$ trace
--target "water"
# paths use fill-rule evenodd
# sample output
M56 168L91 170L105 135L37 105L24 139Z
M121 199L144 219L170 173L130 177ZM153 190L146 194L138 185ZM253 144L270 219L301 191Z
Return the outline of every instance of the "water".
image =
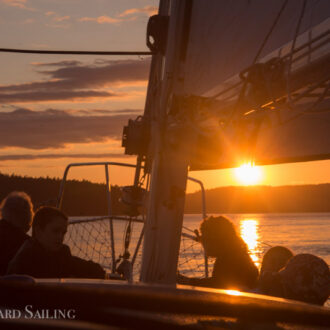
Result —
M271 246L282 245L287 247L292 250L295 254L302 253L309 253L314 254L322 258L330 265L330 213L290 213L286 214L225 214L235 224L237 231L247 244L252 258L256 265L260 266L263 253ZM199 227L201 216L187 214L184 218L184 225L189 228L194 229Z
M251 257L260 270L263 253L272 246L281 245L287 247L292 250L294 254L303 253L310 253L319 256L330 266L330 213L290 213L286 214L225 214L235 225L237 230L248 246ZM189 228L193 229L198 228L201 219L200 215L193 215L187 214L184 218L184 225ZM330 309L330 297L324 305Z
M330 246L329 242L330 232L330 213L291 213L287 214L225 214L234 223L237 231L247 244L253 261L259 268L264 253L269 247L279 245L285 246L292 250L294 254L303 253L311 253L324 259L329 266L330 262ZM91 223L82 223L70 226L66 240L67 244L82 257L91 258L107 267L111 264L109 221L104 220ZM199 268L196 275L203 276L203 253L200 244L184 237L181 242L179 268L184 272L194 272L194 266ZM127 221L114 221L114 234L116 258L124 252L124 236ZM194 236L193 230L198 228L201 220L201 215L195 214L185 214L184 219L184 232ZM142 223L133 223L131 238L129 249L133 257L142 228ZM140 263L141 247L136 262ZM98 256L104 259L94 259Z
M330 213L291 213L287 214L225 214L235 225L237 231L247 244L252 259L259 268L263 255L271 246L282 245L292 250L294 254L303 253L311 253L324 259L329 266L330 262L330 246L329 242L330 232ZM111 270L112 259L110 239L109 220L102 220L94 222L85 222L69 226L65 242L70 245L73 254L86 259L91 259L99 263L109 271ZM204 277L205 273L204 253L199 243L187 237L182 237L178 267L179 271L187 276ZM114 221L115 258L124 253L124 246L125 230L127 226L127 221ZM184 219L184 233L194 236L193 230L198 228L202 217L197 214L185 214ZM142 223L134 223L133 225L129 249L132 259L142 230ZM141 265L141 257L142 243L133 268L134 279L138 281ZM209 275L212 271L213 261L212 258L209 262ZM330 307L329 299L325 306Z

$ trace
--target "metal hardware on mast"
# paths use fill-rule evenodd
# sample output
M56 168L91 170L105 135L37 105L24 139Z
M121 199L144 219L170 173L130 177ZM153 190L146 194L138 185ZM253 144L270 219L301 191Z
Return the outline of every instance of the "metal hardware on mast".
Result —
M175 284L183 216L188 167L188 159L184 155L184 146L177 139L174 144L168 143L169 133L166 126L167 113L173 89L179 90L182 83L179 68L182 52L177 50L182 50L183 34L185 22L185 11L188 1L171 1L171 14L169 24L168 39L164 62L164 75L161 80L159 93L146 103L152 107L152 114L151 143L152 164L150 197L147 214L142 262L141 278L142 282L154 283Z

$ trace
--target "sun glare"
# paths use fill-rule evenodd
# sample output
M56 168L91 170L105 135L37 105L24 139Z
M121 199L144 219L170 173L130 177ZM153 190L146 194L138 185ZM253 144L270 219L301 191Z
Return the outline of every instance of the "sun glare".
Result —
M237 290L226 290L224 291L230 295L239 296L241 295L241 292Z
M235 168L235 175L237 179L241 184L246 185L254 185L260 182L262 177L262 173L261 168L250 163L246 163L248 164L244 164L237 168Z

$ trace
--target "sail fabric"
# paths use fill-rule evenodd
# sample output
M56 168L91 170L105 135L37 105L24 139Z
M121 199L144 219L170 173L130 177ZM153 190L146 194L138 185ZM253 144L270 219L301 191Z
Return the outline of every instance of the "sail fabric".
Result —
M330 2L325 0L286 1L240 0L233 1L194 0L191 8L190 27L187 38L184 60L181 68L184 79L184 95L190 103L194 118L199 117L192 124L200 134L190 165L192 170L216 168L234 167L243 161L252 161L259 164L271 164L322 159L330 159L330 104L329 100L330 62L329 32L330 28ZM198 106L195 101L197 97L203 100ZM265 66L252 66L260 63Z
M187 93L202 95L217 85L237 74L245 68L251 65L254 58L266 35L273 23L284 1L244 0L227 1L211 0L193 0L189 37L185 67L185 87ZM262 52L260 58L262 58L276 50L280 51L281 47L292 41L303 0L293 0L289 1ZM300 34L305 32L327 20L330 15L330 2L326 0L309 0L306 4L305 14L301 23Z

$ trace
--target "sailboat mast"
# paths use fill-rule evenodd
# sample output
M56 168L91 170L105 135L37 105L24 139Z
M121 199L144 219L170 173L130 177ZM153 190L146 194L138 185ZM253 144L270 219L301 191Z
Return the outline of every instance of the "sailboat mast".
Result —
M170 8L170 14L166 52L162 64L162 76L159 80L159 89L153 99L151 139L153 159L152 163L150 195L147 213L142 262L141 281L151 283L175 284L184 209L185 194L188 170L188 160L186 152L189 146L183 144L178 137L183 133L181 129L170 124L168 117L173 90L179 92L183 87L183 82L180 70L180 64L182 57L184 38L187 32L187 8L192 5L190 1L165 1L161 1L160 6L160 15L167 15L166 8Z

